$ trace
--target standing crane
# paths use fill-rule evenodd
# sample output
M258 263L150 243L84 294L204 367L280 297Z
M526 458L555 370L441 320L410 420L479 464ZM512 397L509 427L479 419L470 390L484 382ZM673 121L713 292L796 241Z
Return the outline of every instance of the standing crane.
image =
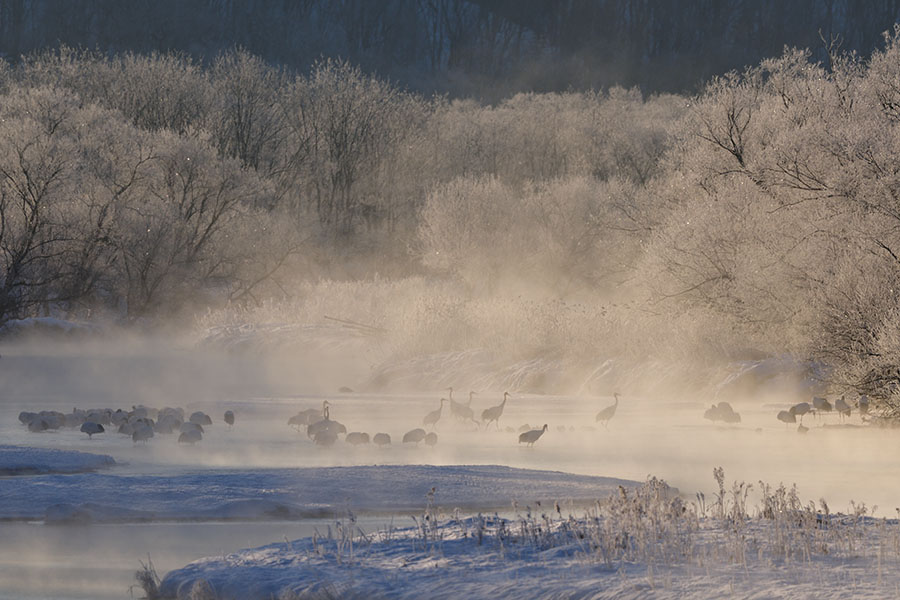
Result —
M428 426L430 425L433 429L437 422L441 418L443 405L447 398L440 398L440 405L438 409L428 413L423 419L423 425Z
M499 431L499 419L502 415L506 403L510 395L508 391L505 391L502 403L500 405L494 406L484 410L482 413L482 419L486 427L490 422L494 421Z
M615 403L601 410L596 416L595 420L602 423L604 427L607 427L609 421L612 419L616 412L617 407L619 403L619 392L614 392Z
M548 428L548 424L544 424L542 429L538 429L527 431L519 435L518 441L521 445L521 443L526 443L529 447L533 447L533 445L542 435Z

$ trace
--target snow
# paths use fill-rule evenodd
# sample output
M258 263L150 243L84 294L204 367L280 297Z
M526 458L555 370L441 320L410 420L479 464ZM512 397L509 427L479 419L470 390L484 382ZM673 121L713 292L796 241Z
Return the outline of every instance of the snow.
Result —
M816 521L816 514L803 526L784 518L698 519L678 511L667 514L658 511L681 505L672 500L646 503L633 496L620 498L618 509L631 502L644 510L602 517L595 511L579 519L562 513L557 515L520 513L509 519L483 515L461 519L426 509L414 527L399 530L386 526L375 532L361 530L350 515L314 536L199 560L165 575L160 588L162 598L188 599L203 588L217 597L254 598L466 598L525 599L566 598L881 598L895 593L900 576L900 523L858 517ZM809 543L809 550L784 551L783 536L803 538Z
M44 520L48 522L125 522L129 521L295 519L325 517L350 509L359 513L404 513L421 509L432 486L439 489L441 506L447 510L508 509L514 499L521 503L560 501L566 505L590 503L622 485L632 487L634 482L610 478L570 475L564 473L491 466L386 465L289 469L270 469L254 472L231 470L207 470L176 475L135 475L124 473L89 473L81 475L51 475L9 479L0 488L0 520Z
M0 476L5 476L62 473L83 473L108 468L115 464L115 460L110 456L67 450L0 445Z

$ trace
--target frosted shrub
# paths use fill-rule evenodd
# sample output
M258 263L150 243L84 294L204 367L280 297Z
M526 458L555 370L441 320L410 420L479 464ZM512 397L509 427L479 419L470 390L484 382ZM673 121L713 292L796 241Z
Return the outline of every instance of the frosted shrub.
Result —
M136 585L142 589L145 595L145 600L156 600L160 597L159 592L160 579L151 560L148 555L147 563L140 561L140 569L135 572L135 578L138 582ZM132 593L135 586L132 586Z

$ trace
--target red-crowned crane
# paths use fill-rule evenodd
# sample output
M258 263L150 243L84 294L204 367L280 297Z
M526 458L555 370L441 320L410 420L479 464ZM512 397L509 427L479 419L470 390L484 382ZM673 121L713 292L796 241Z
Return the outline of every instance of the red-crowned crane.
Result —
M533 447L533 445L542 435L548 428L548 424L544 424L543 428L529 431L523 433L519 435L518 441L521 445L521 443L526 443L529 447Z
M487 428L490 422L494 421L499 431L499 419L502 415L506 403L510 395L508 391L504 393L503 400L501 404L484 410L482 413L482 420Z

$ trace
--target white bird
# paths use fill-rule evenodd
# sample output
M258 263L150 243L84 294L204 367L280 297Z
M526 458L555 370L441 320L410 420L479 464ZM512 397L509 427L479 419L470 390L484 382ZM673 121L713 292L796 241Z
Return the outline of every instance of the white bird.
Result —
M619 392L614 392L615 403L601 410L596 416L595 421L600 422L606 427L615 414L619 401Z
M374 443L379 446L391 446L391 438L389 434L385 433L376 433L373 438Z
M404 434L402 441L404 443L413 443L417 444L424 440L426 436L425 430L421 428L416 428Z
M89 440L93 434L103 433L105 431L104 427L100 424L89 421L83 423L79 431L89 434Z
M542 435L548 428L548 424L544 424L543 428L529 431L520 434L518 439L518 443L525 443L529 446L533 447L533 445Z
M430 425L433 429L438 421L440 420L442 414L442 410L444 402L446 402L446 398L440 398L440 405L438 409L430 412L423 418L423 425L428 426Z
M499 419L502 415L506 403L509 396L510 396L508 392L504 392L503 400L501 404L484 410L482 413L482 420L487 428L490 422L494 421L499 431Z

